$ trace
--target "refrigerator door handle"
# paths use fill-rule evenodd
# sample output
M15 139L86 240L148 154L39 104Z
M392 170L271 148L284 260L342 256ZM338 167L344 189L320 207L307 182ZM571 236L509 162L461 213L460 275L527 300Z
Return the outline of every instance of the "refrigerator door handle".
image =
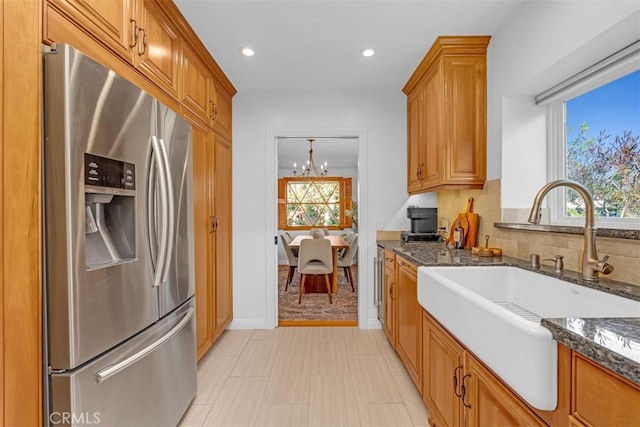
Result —
M374 298L373 300L374 306L378 306L378 302L379 298L378 295L379 273L379 261L377 257L375 257L374 260Z
M183 329L193 316L194 308L189 308L189 309L180 322L164 335L153 343L136 353L121 361L107 366L96 373L96 382L99 383L118 373L141 360L166 342Z
M160 138L159 143L160 151L163 161L165 176L167 183L166 191L168 204L166 209L168 219L167 240L166 255L164 265L165 266L159 267L163 269L162 278L162 282L166 282L168 279L169 269L170 271L171 256L173 249L173 243L175 239L175 207L173 183L165 141Z
M157 196L156 183L158 179L156 175L157 164L155 160L155 156L150 151L150 158L148 162L149 166L149 170L147 198L147 209L148 243L150 251L152 267L154 271L157 269L158 235L157 225L158 221Z
M169 236L168 235L168 219L167 180L167 176L164 171L165 163L163 158L160 144L155 136L151 136L152 151L156 166L158 169L158 175L160 187L161 219L161 235L153 283L152 287L158 287L162 281L163 271L167 262L167 253Z

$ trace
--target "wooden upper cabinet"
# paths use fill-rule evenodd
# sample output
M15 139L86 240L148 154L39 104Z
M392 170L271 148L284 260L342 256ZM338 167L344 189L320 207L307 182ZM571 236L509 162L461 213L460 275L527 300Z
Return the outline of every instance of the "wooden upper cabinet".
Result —
M424 168L424 163L421 150L423 137L422 127L424 98L424 85L421 85L408 95L407 102L407 122L408 145L407 168L407 184L409 193L418 192L422 189L422 172Z
M439 66L434 66L425 75L423 103L422 109L423 113L421 118L423 123L423 138L420 144L420 154L424 165L422 169L422 188L432 188L438 186L443 180L442 164L444 159L443 152L447 144L442 139L442 133L443 127L442 118L443 114L442 107L442 73Z
M138 0L138 12L139 20L137 32L138 41L135 47L134 65L142 71L147 77L173 97L178 98L178 75L179 71L178 64L180 49L180 39L176 28L154 0Z
M445 55L443 62L443 73L445 77L444 105L449 107L444 116L444 127L448 143L444 144L446 155L443 181L448 184L483 184L486 179L486 62L484 53L480 55Z
M187 114L191 113L195 119L201 121L203 125L209 127L212 114L212 103L210 94L211 76L202 59L185 43L182 43L182 64L181 62L182 72L181 85L179 93L179 99L183 107L189 110Z
M135 23L130 20L134 18L135 10L135 0L114 0L110 1L100 0L47 0L48 5L52 7L87 30L118 55L130 62L133 57L133 48Z
M490 36L441 36L436 41L402 90L408 96L408 193L413 194L450 188L469 189L482 188L486 179L486 51ZM417 179L412 178L416 173L418 169Z
M214 118L213 123L217 130L226 135L231 137L232 131L232 97L219 85L215 85L214 81L215 90L214 107Z

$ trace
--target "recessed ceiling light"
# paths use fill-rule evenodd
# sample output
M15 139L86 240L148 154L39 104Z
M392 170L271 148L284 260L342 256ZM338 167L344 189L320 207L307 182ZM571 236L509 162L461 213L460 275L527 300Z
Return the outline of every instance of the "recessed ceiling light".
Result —
M241 54L249 57L254 55L254 50L248 47L242 47L240 50Z
M375 50L372 48L366 48L361 51L362 56L367 57L373 56L375 54Z

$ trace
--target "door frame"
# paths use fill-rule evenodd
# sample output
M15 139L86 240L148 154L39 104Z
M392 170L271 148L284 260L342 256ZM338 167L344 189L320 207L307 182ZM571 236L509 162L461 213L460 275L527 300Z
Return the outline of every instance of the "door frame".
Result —
M346 129L269 129L266 133L266 206L265 219L266 241L271 243L278 234L277 211L277 189L278 169L277 146L279 137L300 138L306 138L312 135L316 137L331 138L349 137L358 139L358 198L359 218L358 231L359 235L358 252L358 327L363 328L379 328L379 321L372 322L368 320L369 309L376 311L372 303L370 308L366 302L371 302L373 293L372 282L369 277L368 261L369 257L368 215L362 213L368 213L368 177L367 134L366 129L359 128L351 129ZM274 244L271 250L267 250L266 275L266 328L272 329L278 326L278 246Z

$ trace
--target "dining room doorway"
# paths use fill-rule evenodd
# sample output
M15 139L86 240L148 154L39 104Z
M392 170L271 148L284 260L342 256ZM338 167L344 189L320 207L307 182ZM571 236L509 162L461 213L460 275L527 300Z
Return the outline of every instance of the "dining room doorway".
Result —
M357 326L359 315L360 280L358 257L359 208L361 204L359 179L361 175L359 168L360 137L356 135L349 136L321 135L310 133L306 135L285 135L276 137L277 189L275 200L277 207L277 255L275 260L277 273L277 322L277 326ZM320 230L331 239L334 266L330 286L332 297L330 304L322 276L307 276L304 288L304 295L300 297L301 275L297 267L300 240L310 237L311 230Z

